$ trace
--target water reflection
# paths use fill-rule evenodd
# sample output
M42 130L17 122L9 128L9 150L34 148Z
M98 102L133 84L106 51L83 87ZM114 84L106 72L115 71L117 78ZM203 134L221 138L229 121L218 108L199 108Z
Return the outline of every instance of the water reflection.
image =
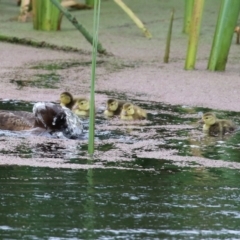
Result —
M132 239L175 238L179 239L202 238L237 238L239 233L238 229L240 212L239 202L240 190L238 182L240 175L239 171L226 169L208 169L204 168L194 169L179 168L169 163L168 167L162 164L156 171L146 172L131 170L104 169L76 170L4 166L0 166L0 194L1 198L0 213L0 234L3 239L109 239L117 238Z

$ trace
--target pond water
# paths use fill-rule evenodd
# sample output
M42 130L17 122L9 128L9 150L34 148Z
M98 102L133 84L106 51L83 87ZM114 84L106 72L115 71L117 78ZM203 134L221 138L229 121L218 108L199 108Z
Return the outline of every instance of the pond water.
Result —
M70 144L60 139L41 138L40 142L33 143L23 136L0 131L0 239L211 239L238 239L240 234L240 190L239 181L240 173L238 165L233 165L240 163L240 136L239 132L221 139L202 136L201 128L196 125L198 111L209 111L209 109L195 108L184 106L173 106L150 102L140 102L141 106L149 111L149 119L140 123L128 124L113 120L105 120L99 112L96 117L96 154L93 158L87 155L87 140L68 140ZM31 111L33 103L10 101L1 101L0 109ZM238 124L240 119L237 112L216 112L222 117L231 118ZM184 166L173 160L170 156L179 157L184 162L187 157L191 158ZM199 158L214 162L211 167L197 160ZM9 140L13 146L10 150L5 146ZM88 120L84 120L86 137ZM1 161L7 155L9 162ZM230 163L229 167L220 163ZM34 167L30 164L35 163Z

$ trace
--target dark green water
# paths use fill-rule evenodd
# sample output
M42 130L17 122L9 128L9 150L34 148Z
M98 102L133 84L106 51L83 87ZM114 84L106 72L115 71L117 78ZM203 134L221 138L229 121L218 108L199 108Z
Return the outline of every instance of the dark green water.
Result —
M240 233L240 187L239 183L240 173L239 169L231 169L220 167L207 168L203 166L187 167L180 167L175 162L165 159L137 157L141 149L134 149L130 152L123 152L124 156L132 160L119 161L118 156L111 160L102 158L90 161L86 153L87 147L86 143L79 141L76 149L70 149L48 139L45 143L37 144L33 147L23 143L19 144L13 151L5 151L1 146L1 142L7 138L17 138L21 137L4 134L0 136L0 158L6 155L13 158L20 156L24 159L29 159L62 158L65 163L86 166L86 169L75 169L5 165L0 165L0 239L171 239L239 239ZM141 129L137 126L132 126L132 130L141 133L148 132L151 126L176 125L181 127L174 129L157 127L156 133L151 136L154 140L162 140L156 147L160 150L174 149L177 156L199 156L211 159L235 162L240 162L240 137L238 132L231 136L223 139L199 137L194 131L189 138L189 132L193 130L190 125L196 121L196 117L192 117L187 107L140 103L148 110L157 110L149 115L149 120ZM97 145L97 152L107 153L116 147L115 142L130 146L134 143L143 140L137 135L131 135L120 127L114 130L96 131L96 138L104 143ZM0 109L7 109L31 111L32 103L7 101L0 103ZM239 124L239 117L237 113L231 112L220 112L220 117L229 117ZM104 125L107 121L99 115L96 120L96 125ZM102 168L88 169L89 165L96 166L100 164ZM194 113L209 110L197 108ZM148 149L150 155L156 149L155 145L152 149ZM106 143L107 138L113 141ZM182 124L187 127L181 129ZM202 131L196 129L197 133Z
M0 171L0 194L1 198L0 213L0 231L1 239L165 239L198 239L202 238L225 239L238 239L240 232L240 202L239 171L223 169L214 169L210 170L204 169L198 171L193 169L178 169L172 165L161 171L145 172L130 170L72 170L7 166L1 166Z

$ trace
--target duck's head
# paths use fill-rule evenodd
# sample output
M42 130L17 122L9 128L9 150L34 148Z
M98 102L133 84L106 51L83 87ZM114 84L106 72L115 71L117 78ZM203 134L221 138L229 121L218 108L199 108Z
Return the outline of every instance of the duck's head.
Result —
M210 112L203 114L202 118L202 122L207 125L210 126L215 124L217 119L215 114Z
M132 116L135 112L133 104L129 103L126 103L123 105L122 112L121 114L125 116Z
M74 106L73 105L73 110L88 111L90 108L90 103L88 99L86 98L78 98Z
M117 100L115 99L108 99L107 102L107 109L108 111L112 111L113 112L117 110L119 104Z
M62 106L69 107L67 106L72 104L74 100L73 101L73 96L68 92L64 92L60 94L60 105Z

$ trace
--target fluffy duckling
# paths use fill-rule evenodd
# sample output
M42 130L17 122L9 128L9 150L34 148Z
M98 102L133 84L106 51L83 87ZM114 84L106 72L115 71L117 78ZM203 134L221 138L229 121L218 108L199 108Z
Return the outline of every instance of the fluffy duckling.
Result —
M104 115L107 117L112 117L118 115L120 115L123 105L127 102L117 100L115 99L108 99L107 102L107 108L104 112Z
M140 120L145 119L147 118L147 114L146 111L137 106L130 103L125 103L123 106L120 116L121 119L124 120Z
M72 95L71 93L67 92L62 92L60 95L60 104L62 107L66 107L70 109L72 109L72 108L76 102L76 100Z
M236 129L236 125L230 120L222 119L218 119L214 113L209 112L204 114L203 114L201 122L205 123L204 124L203 126L203 130L206 134L207 133L212 136L223 135L226 133L231 132L232 132Z
M77 99L75 104L72 109L72 110L76 115L81 117L82 116L88 117L89 115L90 107L90 103L88 99L83 97L84 98L79 98Z

